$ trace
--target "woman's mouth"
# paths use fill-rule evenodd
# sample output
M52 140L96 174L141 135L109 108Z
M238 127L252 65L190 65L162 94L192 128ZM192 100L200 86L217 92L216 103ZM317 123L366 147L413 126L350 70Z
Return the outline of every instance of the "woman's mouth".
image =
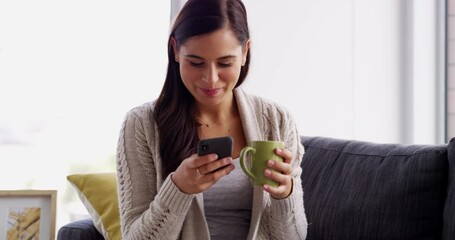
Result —
M206 95L212 97L218 94L221 90L220 88L201 88L201 91Z

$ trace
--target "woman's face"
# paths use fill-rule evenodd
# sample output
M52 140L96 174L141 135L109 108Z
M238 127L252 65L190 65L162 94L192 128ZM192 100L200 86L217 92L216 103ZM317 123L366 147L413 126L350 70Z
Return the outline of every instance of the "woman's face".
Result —
M196 36L190 38L177 49L174 46L174 51L176 58L180 66L180 73L184 84L197 101L198 104L211 107L224 103L230 104L233 99L233 89L237 82L240 74L241 66L245 63L249 42L243 47L229 28L223 28L212 33ZM172 45L175 46L175 41Z

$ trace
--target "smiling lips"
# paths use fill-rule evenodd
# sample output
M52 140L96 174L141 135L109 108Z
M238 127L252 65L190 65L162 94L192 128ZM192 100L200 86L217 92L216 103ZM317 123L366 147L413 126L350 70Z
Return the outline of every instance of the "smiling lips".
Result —
M207 88L201 88L201 91L206 95L212 97L218 94L221 90L220 88L212 88L214 89L210 88L211 89Z

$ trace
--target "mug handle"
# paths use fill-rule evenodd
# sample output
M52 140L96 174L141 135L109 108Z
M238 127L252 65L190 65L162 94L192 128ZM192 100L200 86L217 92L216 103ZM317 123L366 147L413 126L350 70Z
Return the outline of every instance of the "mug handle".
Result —
M256 179L256 177L246 166L245 162L247 159L248 153L251 152L251 155L254 155L256 151L257 150L251 147L245 147L241 150L240 154L239 159L240 157L240 164L242 169L247 175L253 179Z

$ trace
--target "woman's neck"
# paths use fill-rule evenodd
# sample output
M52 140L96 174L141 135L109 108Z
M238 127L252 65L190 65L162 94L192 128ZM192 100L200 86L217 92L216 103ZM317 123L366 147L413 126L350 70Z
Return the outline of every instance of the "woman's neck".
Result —
M201 124L208 124L208 125L216 123L221 122L224 120L231 118L233 116L237 115L238 110L237 109L235 100L233 96L232 96L231 100L224 101L220 104L215 106L206 106L199 104L196 106L197 114L196 116Z

